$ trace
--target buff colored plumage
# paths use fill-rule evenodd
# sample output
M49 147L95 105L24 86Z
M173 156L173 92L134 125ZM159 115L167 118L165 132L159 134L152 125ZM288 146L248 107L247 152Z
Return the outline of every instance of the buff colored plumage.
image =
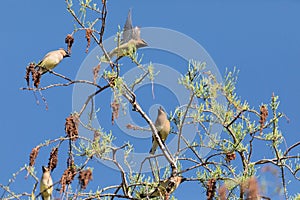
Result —
M43 173L40 183L40 189L41 195L43 200L50 200L52 195L53 189L52 184L53 186L53 182L51 177L49 168L44 166L42 167Z
M141 194L140 196L141 198L145 198L147 197L150 199L158 197L161 197L161 199L168 199L169 196L178 188L180 184L186 180L186 178L184 178L181 176L175 176L173 177L169 177L171 178L160 181L158 186L151 192L148 194Z
M115 57L119 58L130 55L134 54L138 48L141 48L147 46L147 44L144 40L140 38L140 29L139 27L135 27L133 28L131 16L131 10L129 10L128 16L124 26L122 37L122 39L120 45L108 53L110 59L111 58ZM108 60L105 56L102 56L101 61L106 62L108 62Z
M37 64L35 68L42 74L46 73L47 71L51 70L57 66L63 59L63 58L71 56L63 49L59 49L59 50L52 51L47 53L41 61Z
M158 110L158 115L155 124L155 126L158 132L158 134L163 143L164 143L167 138L168 135L170 131L170 122L167 118L167 116L165 112L161 106ZM149 153L153 155L154 154L156 150L159 145L154 136L152 136L152 147Z

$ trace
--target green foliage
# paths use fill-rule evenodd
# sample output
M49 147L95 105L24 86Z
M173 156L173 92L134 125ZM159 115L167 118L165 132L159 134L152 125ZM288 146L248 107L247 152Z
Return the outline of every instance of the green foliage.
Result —
M167 145L163 143L162 155L147 156L140 166L140 172L133 172L129 158L134 152L135 144L124 141L121 146L114 146L113 142L116 138L116 133L111 130L105 130L93 127L90 116L95 116L97 111L92 110L89 116L89 122L85 125L81 120L83 111L96 95L101 95L102 91L108 89L114 97L111 104L113 117L112 122L117 118L120 106L125 110L125 105L130 104L133 111L138 112L140 117L145 120L152 129L152 135L157 131L151 120L137 100L134 87L148 78L153 84L158 73L151 62L148 66L141 66L142 56L138 57L136 45L132 43L122 50L121 33L120 26L115 40L117 56L115 63L109 60L110 68L106 69L100 76L106 84L102 85L83 80L79 82L95 86L99 90L88 97L81 110L74 116L82 127L94 133L94 139L82 137L75 139L64 137L46 141L39 145L37 149L54 145L60 149L65 141L70 142L67 149L68 155L67 162L68 186L66 190L61 190L62 193L70 198L93 199L111 199L117 197L127 199L142 199L145 194L149 195L158 190L166 183L164 190L170 194L148 198L157 199L176 199L173 191L180 187L181 182L176 185L175 178L183 176L188 181L199 182L206 193L218 199L218 191L223 185L228 192L226 199L248 199L251 186L258 191L258 186L250 183L254 176L256 181L260 175L259 169L270 164L280 172L280 182L284 195L288 200L286 171L298 179L296 175L300 168L299 159L299 154L291 154L291 150L299 146L299 142L288 148L284 148L284 136L279 127L279 122L284 114L278 111L280 102L278 96L272 95L270 102L261 104L261 109L257 110L251 106L236 93L238 70L228 71L223 80L217 80L216 76L208 70L205 61L200 62L195 60L189 61L186 71L177 82L189 92L189 101L187 105L179 105L171 111L169 119L172 123L172 131L176 136L178 146L176 152L170 153ZM71 0L66 0L67 9L74 18L80 28L75 28L72 34L90 29L95 43L101 47L104 55L98 55L100 62L104 62L107 52L101 43L105 27L106 7L106 1L102 1L102 10L94 0L79 0L78 15L75 11L76 7ZM72 191L75 185L71 171L75 169L75 175L81 172L90 165L90 161L95 159L110 162L115 165L122 180L114 185L108 186L87 192L80 190ZM128 57L141 72L132 83L128 83L120 74L123 67L121 61L124 56ZM31 192L26 195L35 197L36 187L39 181L34 166L20 168L20 171L27 170L30 175L36 182ZM194 141L187 140L187 133L182 130L186 127L191 125L196 127ZM3 186L9 198L21 198L23 194L15 194L10 187ZM122 159L129 171L125 171L119 160L116 159L116 154L123 149ZM158 157L165 159L170 164L164 168L156 162ZM146 161L150 163L151 173L143 173ZM98 21L100 21L99 14L101 14L101 32L94 28ZM257 146L258 142L263 142L267 147L258 151ZM270 150L269 154L262 158L259 151ZM73 132L78 132L77 122L74 122ZM13 182L19 173L15 173L9 183ZM293 195L293 199L300 199L300 194ZM215 126L220 127L221 133L216 132ZM271 111L272 116L268 116L268 107ZM259 196L264 194L257 193L250 195ZM94 19L90 12L98 16ZM208 150L207 154L203 155L203 150ZM79 83L74 80L70 84ZM142 130L138 126L135 130ZM66 77L67 82L72 80ZM98 184L95 180L94 184Z

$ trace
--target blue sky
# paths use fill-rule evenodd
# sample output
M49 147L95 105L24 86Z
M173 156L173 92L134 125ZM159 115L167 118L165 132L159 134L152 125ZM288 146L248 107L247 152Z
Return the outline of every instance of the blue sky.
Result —
M297 83L300 72L300 28L299 24L300 14L300 2L294 0L286 1L272 0L247 2L243 1L186 1L173 2L169 1L142 1L132 0L128 1L108 1L108 14L105 38L109 37L116 33L118 24L123 26L129 8L133 8L133 24L143 27L160 27L172 29L183 33L194 39L204 47L216 63L223 76L227 67L232 70L236 66L240 71L237 86L237 91L239 95L257 109L263 102L267 104L273 92L280 97L280 110L288 116L290 123L282 121L280 127L286 137L286 142L289 146L300 139L300 108L299 103L300 91ZM2 9L1 13L2 27L0 31L2 74L0 88L2 92L1 105L1 118L0 122L2 139L0 143L2 154L0 183L4 184L18 168L28 162L28 157L32 148L47 139L55 138L64 135L64 120L72 110L72 87L51 89L44 93L49 104L49 110L45 112L44 105L36 106L32 93L18 89L25 86L24 74L26 65L32 61L38 62L46 52L65 46L64 41L65 36L73 30L73 19L67 12L64 1L44 1L32 0L25 2L5 1L1 3ZM75 41L71 59L65 59L56 71L71 77L75 78L78 69L85 57L85 40L82 32L81 39ZM176 193L179 199L186 199L186 194L191 199L198 199L205 196L205 192L198 187L189 188L189 183L185 184ZM48 164L48 151L44 150L38 161L39 166ZM61 81L48 75L44 79L44 84ZM293 194L299 189L299 184L289 185L289 191ZM59 180L61 172L53 176ZM20 177L20 182L27 182ZM104 185L109 184L109 179ZM109 168L101 167L109 171Z

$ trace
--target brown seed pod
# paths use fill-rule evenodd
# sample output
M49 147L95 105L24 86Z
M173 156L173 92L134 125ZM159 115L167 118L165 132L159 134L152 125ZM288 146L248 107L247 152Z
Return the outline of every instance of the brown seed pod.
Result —
M94 79L93 83L96 84L97 79L99 76L99 74L98 74L100 70L100 64L97 65L97 66L93 68L93 81Z
M67 185L71 184L74 179L74 178L77 173L76 168L73 164L73 166L68 167L64 172L60 180L61 188L60 193L65 192L66 188Z
M56 147L54 148L53 148L50 154L49 162L48 163L48 168L52 171L56 168L58 161L58 148Z
M26 73L24 78L25 78L28 88L30 85L29 81L30 79L30 74L31 74L33 82L35 87L38 88L39 84L40 84L41 74L41 73L36 70L35 67L36 65L34 63L30 63L26 68Z
M32 72L32 76L34 84L34 85L37 89L40 83L41 75L41 73L39 71L34 70L34 72Z
M260 127L260 134L262 134L262 132L263 128L268 116L268 110L266 106L264 105L262 105L260 109L260 121L259 119Z
M91 169L86 169L88 170L84 170L80 171L79 175L78 179L79 177L79 181L82 189L86 189L87 186L90 180L92 180L92 173Z
M114 124L114 120L117 119L119 115L119 111L120 105L115 99L111 104L112 112L112 117L111 121L113 125Z
M26 73L24 78L25 78L28 88L30 86L29 82L30 78L30 73L31 75L34 70L35 70L34 67L35 69L35 64L34 63L30 63L26 68Z
M229 152L225 154L227 155L226 156L225 161L228 162L229 162L236 159L236 155L235 152Z
M74 115L70 115L67 119L66 117L65 127L65 131L67 135L72 141L76 141L78 137L78 118Z
M216 179L212 178L213 179L209 179L207 185L207 193L206 191L207 200L213 200L216 189Z
M127 124L126 127L127 129L131 129L136 130L136 127L135 126L131 124Z
M29 165L30 167L34 166L36 158L37 158L39 151L40 147L38 146L34 148L33 148L30 154L30 160Z
M88 53L90 45L91 40L91 36L93 32L93 30L88 28L87 30L86 28L86 36L85 36L87 40L86 54L87 53Z
M72 44L74 43L74 37L70 34L68 34L65 39L65 43L67 44L67 50L70 55L71 53Z

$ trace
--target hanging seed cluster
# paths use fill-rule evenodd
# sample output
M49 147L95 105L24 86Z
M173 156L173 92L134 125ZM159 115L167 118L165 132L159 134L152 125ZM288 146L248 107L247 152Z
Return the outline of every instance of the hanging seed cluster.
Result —
M37 158L40 148L41 147L37 147L33 148L30 154L29 165L30 167L34 166L36 158Z
M98 77L99 77L100 65L99 63L98 65L93 68L93 82L95 85Z
M71 166L67 168L64 172L60 180L61 187L61 191L60 191L61 193L66 191L66 186L70 184L71 184L74 179L74 178L77 173L76 168L75 166Z
M268 116L268 110L266 106L264 105L262 105L260 109L260 121L259 119L260 127L260 135L262 132L263 128Z
M87 40L86 54L87 53L88 53L90 45L91 40L91 36L93 32L93 30L91 29L86 29L86 36L85 36Z
M56 147L54 148L53 148L50 154L49 163L48 161L48 166L49 170L53 171L56 167L58 162L58 148Z
M27 83L28 88L30 85L30 75L31 73L33 83L36 88L38 88L39 84L40 84L41 74L41 73L36 70L35 67L36 65L34 63L30 63L26 68L26 72L25 77L24 77Z
M81 184L81 189L86 189L87 186L90 180L92 180L92 173L91 169L86 169L88 170L84 170L80 171L79 175L78 179L79 177L80 186Z
M112 112L112 117L111 121L113 125L114 124L114 120L117 119L119 115L119 111L120 105L115 99L111 104Z
M207 196L207 200L213 200L216 189L216 179L212 178L213 179L209 179L207 185L207 190L206 194Z
M74 42L74 37L70 34L68 34L65 39L65 43L67 44L67 50L70 55L71 53L71 49Z
M226 162L229 162L236 159L236 155L235 152L228 152L230 153L226 153L226 159L225 157Z
M76 141L78 137L78 118L76 116L72 115L70 115L67 119L66 117L65 127L65 131L67 135L72 141Z

